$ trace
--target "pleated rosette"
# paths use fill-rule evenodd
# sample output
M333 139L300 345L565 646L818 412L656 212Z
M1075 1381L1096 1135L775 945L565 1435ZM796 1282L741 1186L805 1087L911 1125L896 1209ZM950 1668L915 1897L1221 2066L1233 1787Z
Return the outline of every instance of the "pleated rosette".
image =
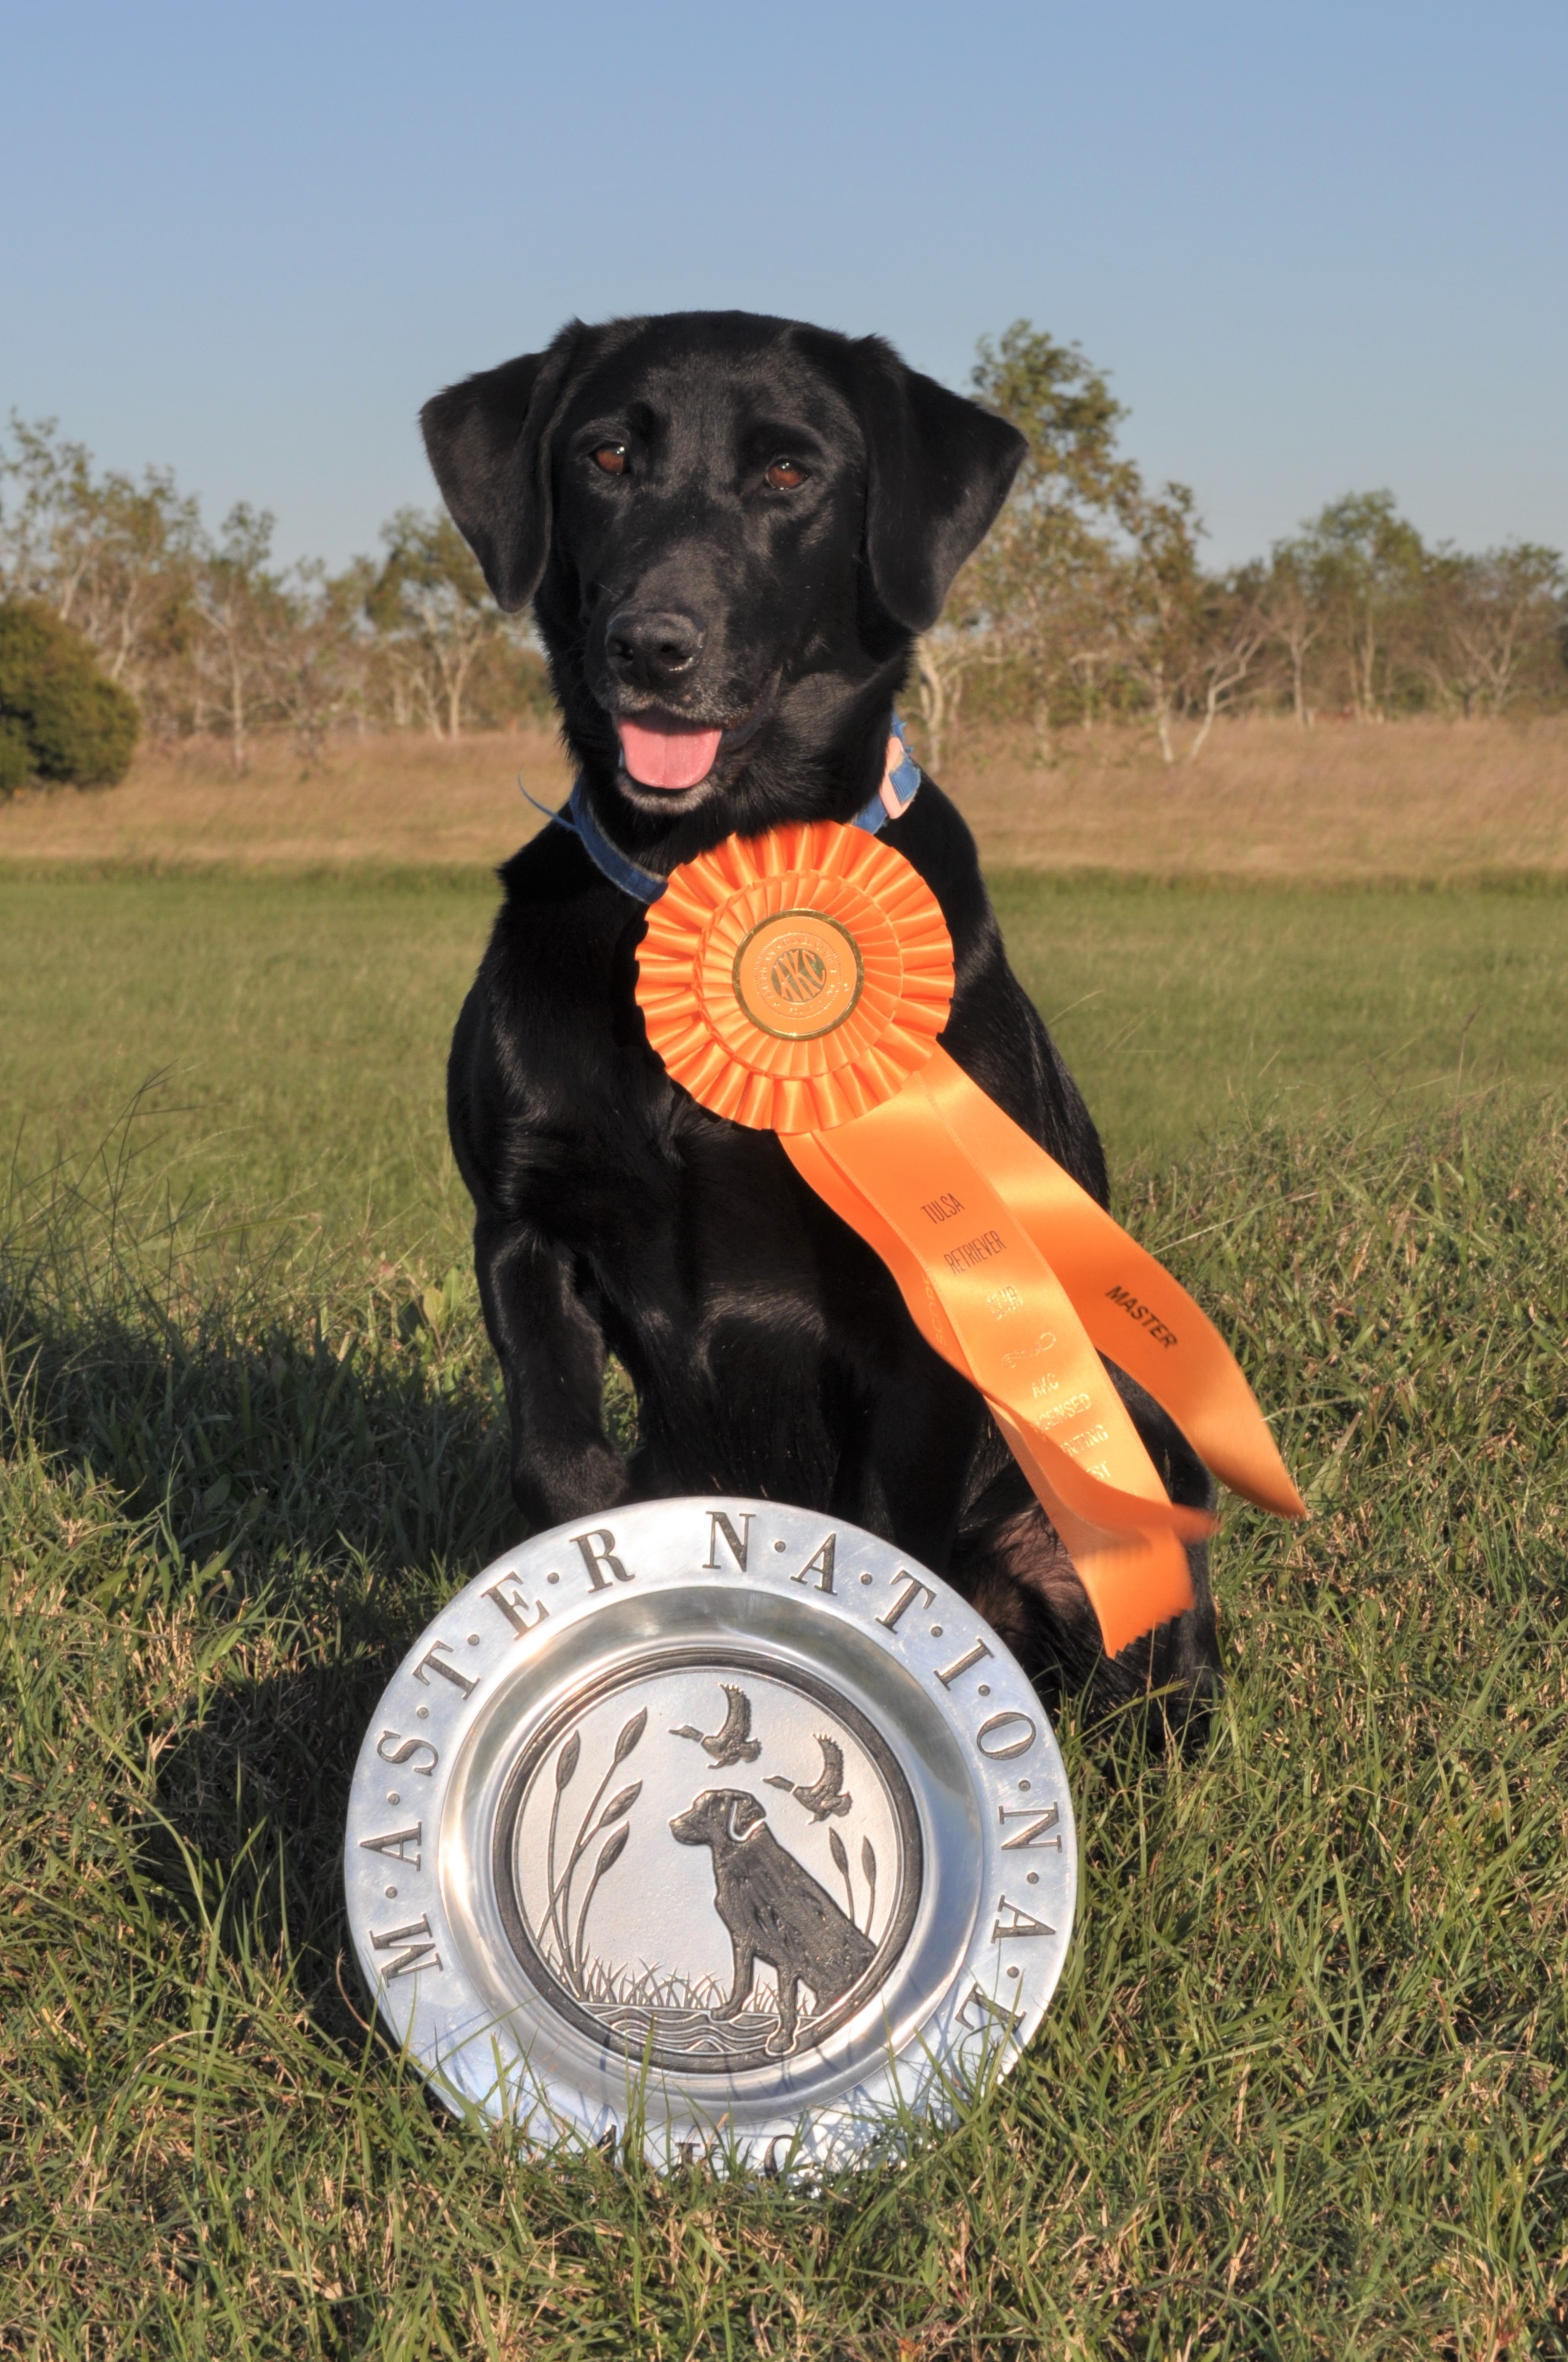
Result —
M783 826L755 839L733 838L677 869L649 915L637 958L637 992L651 1044L671 1076L709 1110L754 1129L794 1134L834 1129L889 1099L930 1057L947 1017L954 986L952 945L939 906L924 881L902 855L860 829L824 822Z

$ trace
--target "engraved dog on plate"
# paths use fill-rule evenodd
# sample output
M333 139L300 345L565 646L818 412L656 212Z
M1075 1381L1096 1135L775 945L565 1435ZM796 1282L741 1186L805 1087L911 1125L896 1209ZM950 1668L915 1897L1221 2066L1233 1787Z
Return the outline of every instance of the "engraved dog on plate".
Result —
M738 2016L751 1996L757 1960L774 1969L778 1992L778 2023L765 2046L771 2056L784 2056L795 2047L801 1985L812 1992L818 2014L845 1994L875 1959L875 1947L810 1872L779 1844L767 1825L767 1811L755 1796L740 1789L707 1790L668 1825L679 1843L711 1848L715 1879L715 1908L729 1934L734 1954L734 1981L729 1997L716 2014L723 2020Z

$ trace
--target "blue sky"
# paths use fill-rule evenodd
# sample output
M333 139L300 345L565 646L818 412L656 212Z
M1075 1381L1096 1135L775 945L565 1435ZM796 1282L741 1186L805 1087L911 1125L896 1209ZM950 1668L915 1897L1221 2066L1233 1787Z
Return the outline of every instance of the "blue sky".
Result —
M962 384L978 336L1021 315L1087 348L1132 411L1125 443L1151 474L1191 482L1220 560L1253 554L1339 492L1389 485L1423 533L1474 547L1519 535L1568 548L1568 7L1562 0L1150 6L797 0L792 8L682 0L540 7L535 0L178 6L10 0L0 56L0 407L54 416L107 463L169 463L214 520L241 496L275 509L284 552L347 558L399 503L432 498L414 425L419 402L443 381L544 342L565 316L730 304L888 334L917 366Z

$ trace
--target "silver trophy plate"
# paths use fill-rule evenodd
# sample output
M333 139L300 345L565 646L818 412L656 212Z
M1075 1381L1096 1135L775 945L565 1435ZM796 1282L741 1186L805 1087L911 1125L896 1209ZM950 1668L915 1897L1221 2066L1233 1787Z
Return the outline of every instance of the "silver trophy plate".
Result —
M777 1503L686 1498L635 1505L529 1540L469 1582L421 1635L387 1688L365 1737L353 1782L344 1854L348 1924L380 2017L456 2113L514 2124L531 2142L615 2140L635 2123L655 2164L707 2155L782 2169L849 2161L922 2117L945 2116L989 2074L1009 2067L1039 2024L1059 1977L1072 1928L1077 1873L1073 1815L1061 1756L1037 1695L998 1635L943 1581L859 1529Z

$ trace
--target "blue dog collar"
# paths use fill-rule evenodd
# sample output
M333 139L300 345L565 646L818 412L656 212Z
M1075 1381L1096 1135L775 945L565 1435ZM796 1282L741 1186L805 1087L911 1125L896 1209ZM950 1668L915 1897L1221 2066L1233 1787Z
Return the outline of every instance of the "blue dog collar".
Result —
M668 880L635 865L609 841L592 815L580 775L564 811L544 806L518 783L521 794L549 821L575 833L592 863L613 886L647 906L664 895ZM869 833L879 833L889 819L900 817L912 801L920 784L921 773L910 751L901 722L895 709L890 721L890 735L902 750L901 760L889 766L876 793L857 814L853 824Z
M878 834L889 819L900 818L913 800L920 785L921 774L909 747L901 720L895 708L890 716L890 740L896 740L902 752L897 764L889 763L877 792L857 815L854 824L870 833Z

